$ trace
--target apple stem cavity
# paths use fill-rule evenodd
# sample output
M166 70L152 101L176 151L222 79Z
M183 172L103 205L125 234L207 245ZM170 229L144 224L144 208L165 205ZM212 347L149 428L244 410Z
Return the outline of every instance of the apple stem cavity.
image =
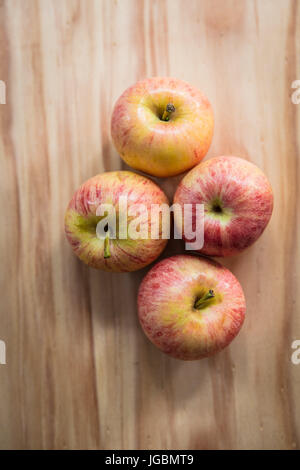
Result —
M175 107L172 103L168 103L161 118L161 120L165 121L169 121L170 116L174 111L175 113Z
M194 308L199 310L207 305L207 301L216 296L213 290L211 288L204 296L197 299L196 300L195 305L194 303Z
M109 232L107 232L107 233L104 240L104 257L105 259L110 258L111 254L110 251L110 245Z

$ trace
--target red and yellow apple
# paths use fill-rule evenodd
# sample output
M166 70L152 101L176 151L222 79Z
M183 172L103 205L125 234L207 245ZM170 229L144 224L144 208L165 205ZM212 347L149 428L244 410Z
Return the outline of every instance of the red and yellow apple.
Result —
M201 161L207 152L212 139L214 122L212 108L207 98L197 89L185 82L172 78L153 77L139 82L127 89L118 100L113 111L111 125L112 137L117 150L122 158L129 166L155 176L164 177L175 175L183 172L191 168Z
M134 271L144 267L156 259L166 246L167 240L162 238L156 239L151 239L151 204L168 204L168 200L163 191L153 182L147 178L129 171L116 171L100 174L86 181L75 193L68 206L65 216L65 231L68 239L76 255L89 266L107 271L123 272ZM130 224L138 221L141 215L143 227L148 227L145 237L137 238L130 236ZM100 223L104 223L105 236L100 236L98 229ZM108 218L107 211L112 208L115 215L115 224L112 216ZM138 207L143 205L143 214L139 214ZM120 203L124 198L128 201L126 206ZM140 227L135 227L138 233Z
M185 204L193 204L193 217L195 218L195 210L196 204L204 204L204 244L200 252L210 256L227 256L236 254L244 250L256 241L265 229L270 219L273 208L273 193L268 179L258 167L244 159L232 156L222 156L207 160L194 168L181 180L174 197L174 203L179 204L183 209ZM174 214L175 224L179 227L182 223ZM183 226L183 237L185 238Z
M185 360L195 360L209 356L219 351L228 345L238 333L244 321L246 306L242 288L235 276L227 269L216 262L202 257L187 255L178 255L165 259L158 263L150 270L141 283L138 296L138 312L141 325L148 338L163 352L175 358Z

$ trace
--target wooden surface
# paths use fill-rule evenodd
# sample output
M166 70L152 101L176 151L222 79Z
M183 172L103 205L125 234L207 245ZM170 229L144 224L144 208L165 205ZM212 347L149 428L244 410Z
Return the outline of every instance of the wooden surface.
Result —
M1 212L1 294L0 339L7 343L7 365L0 365L0 448L105 448L205 449L212 448L300 448L300 367L291 363L291 341L300 338L299 156L300 134L300 105L293 104L291 83L300 77L300 2L296 0L188 0L39 0L0 0L0 79L6 82L6 105L0 104ZM192 363L183 363L166 357L153 347L142 333L137 320L136 297L138 286L147 269L131 274L107 274L87 268L76 259L64 237L63 218L66 206L75 189L86 179L100 172L124 167L113 147L110 136L110 116L114 102L124 89L139 79L155 75L169 75L185 80L205 91L214 108L216 125L213 143L208 155L235 154L251 160L266 172L274 189L275 209L269 226L259 241L244 254L225 261L243 285L247 301L247 318L241 333L228 349L213 358ZM179 178L159 182L171 196ZM179 242L170 244L165 255L182 250Z

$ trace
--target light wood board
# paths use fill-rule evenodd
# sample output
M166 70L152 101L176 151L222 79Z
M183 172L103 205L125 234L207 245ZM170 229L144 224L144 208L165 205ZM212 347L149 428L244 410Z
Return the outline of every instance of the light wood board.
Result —
M0 104L0 163L1 215L0 238L1 283L0 339L6 342L8 364L0 366L0 448L179 449L277 449L300 448L300 367L291 363L291 341L300 338L299 154L300 136L300 106L292 103L292 82L300 77L300 2L296 0L39 0L0 0L0 79L6 83L6 104ZM64 236L63 219L66 206L73 193L84 180L102 171L125 168L113 147L110 135L110 117L114 102L125 89L139 79L157 75L178 77L198 87L209 97L215 112L215 136L207 157L223 154L233 154L249 159L265 171L274 189L275 205L273 217L261 239L245 253L224 262L240 280L247 299L247 318L241 333L228 349L213 358L185 364L167 357L154 348L141 331L137 320L136 297L139 284L147 269L131 274L107 274L87 268L74 256ZM171 197L180 178L158 181ZM182 250L181 244L170 243L164 256Z

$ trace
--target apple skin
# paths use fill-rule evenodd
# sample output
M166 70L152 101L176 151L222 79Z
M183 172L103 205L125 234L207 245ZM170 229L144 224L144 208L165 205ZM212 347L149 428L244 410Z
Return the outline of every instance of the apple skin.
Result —
M95 214L99 204L113 204L118 215L118 201L120 196L128 196L128 210L130 205L143 204L147 207L149 216L148 222L150 227L150 210L151 204L170 204L163 191L153 182L147 178L129 171L114 171L100 174L86 181L75 193L68 206L65 216L65 230L67 238L76 254L83 262L92 267L106 271L123 272L134 271L140 269L154 261L164 249L168 240L164 239L131 239L128 235L128 239L111 239L109 243L111 255L109 258L104 258L104 240L97 237L96 232L96 226L101 218ZM131 219L128 215L128 225Z
M174 202L182 206L186 203L199 204L204 204L204 245L200 252L209 256L231 256L239 253L254 243L265 229L271 217L273 208L273 196L272 189L268 180L264 174L258 167L244 159L232 156L220 156L208 160L196 166L182 179L175 193ZM175 218L175 225L179 222Z
M111 125L112 137L116 148L121 157L129 166L155 176L165 177L179 174L191 168L201 161L209 149L213 134L214 121L212 108L207 98L197 89L185 82L177 79L165 77L154 77L139 82L127 89L118 100L113 111ZM160 120L168 103L174 104L175 108L168 121Z
M163 352L175 358L183 360L197 360L214 354L228 345L238 333L244 321L246 306L243 291L237 279L229 270L218 263L209 259L190 255L176 255L159 262L150 270L141 283L138 296L138 312L141 325L148 338ZM194 308L196 297L205 295L211 288L215 296L200 310Z

